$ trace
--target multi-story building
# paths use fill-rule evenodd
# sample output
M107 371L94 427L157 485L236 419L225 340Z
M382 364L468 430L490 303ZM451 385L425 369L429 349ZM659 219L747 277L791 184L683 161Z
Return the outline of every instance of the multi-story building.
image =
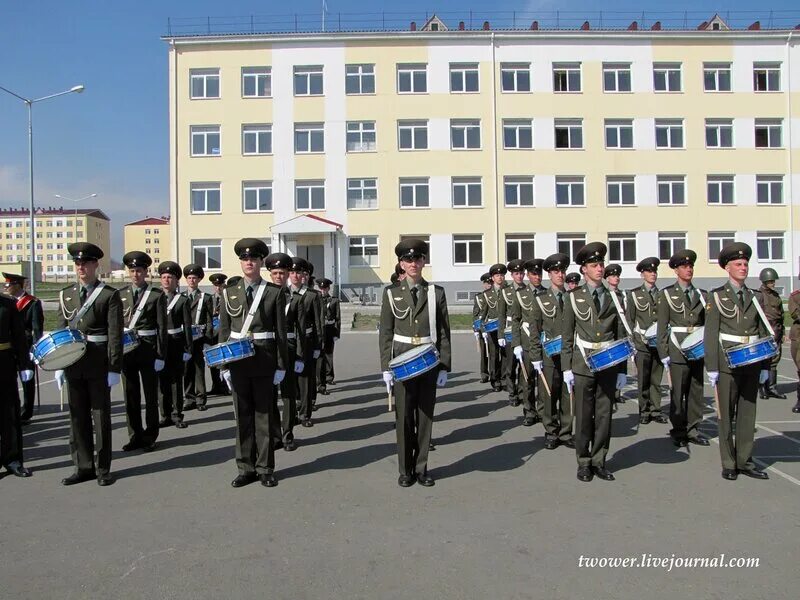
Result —
M147 217L124 225L124 245L125 253L136 250L146 252L153 260L152 274L157 274L157 267L160 262L167 260L172 260L172 248L170 228L170 222L168 217Z
M100 261L99 270L102 274L110 272L110 218L101 210L92 208L84 209L70 209L49 207L35 209L35 256L37 263L41 263L41 274L45 278L74 273L73 261L67 251L68 244L76 241L94 243L105 251L105 257ZM0 210L0 262L9 263L26 262L30 260L30 214L27 208L5 208Z
M697 252L696 278L706 287L722 279L716 260L720 247L736 238L754 247L751 272L773 266L788 288L800 242L800 217L794 211L800 199L800 57L791 30L731 30L718 16L698 30L536 30L449 30L435 17L419 30L304 34L199 34L168 36L170 87L170 183L173 255L180 261L196 260L212 270L239 271L232 244L243 235L264 238L271 248L309 257L321 273L341 283L345 291L374 295L395 267L394 247L403 236L425 237L432 247L427 277L446 286L451 300L466 301L491 263L564 251L572 256L588 240L608 243L608 261L622 263L624 285L638 281L637 259L653 255L666 259L678 248L689 247ZM673 276L664 264L661 277Z

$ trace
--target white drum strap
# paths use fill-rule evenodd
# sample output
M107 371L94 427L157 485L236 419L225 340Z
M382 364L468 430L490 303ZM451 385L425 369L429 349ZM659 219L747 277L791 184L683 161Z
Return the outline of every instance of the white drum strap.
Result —
M128 325L128 329L134 329L136 324L141 316L143 310L151 291L150 285L147 285L146 289L139 301L137 305L136 309L132 318Z
M201 314L205 296L205 293L201 292L198 302L197 309L195 317L195 324L199 326L200 322Z
M257 289L251 306L248 312L242 328L240 334L244 337L248 335L251 327L253 319L263 296L266 285L265 281L262 280Z
M751 300L754 305L762 321L766 327L768 331L773 338L775 337L775 332L773 328L767 319L762 307L755 296Z
M72 322L79 322L88 311L98 297L105 284L100 281L93 291L84 304L70 321L70 327L72 324Z
M176 292L175 296L170 303L167 308L167 313L170 313L171 311L174 307L181 296L182 295Z
M427 294L428 307L427 305L431 341L435 345L437 342L437 330L436 305L435 286L431 283L429 283Z
M632 332L630 326L627 321L625 317L617 295L617 293L612 291L611 296L613 302L620 318L628 335L628 336L632 336Z

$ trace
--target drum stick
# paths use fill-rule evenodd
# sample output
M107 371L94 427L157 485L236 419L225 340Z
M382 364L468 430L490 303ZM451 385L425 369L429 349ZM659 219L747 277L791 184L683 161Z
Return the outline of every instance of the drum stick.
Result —
M388 389L388 412L393 412L394 409L393 404L393 386L389 384Z
M570 408L571 416L572 414L571 421L571 428L574 433L574 423L576 419L576 416L574 408L574 391L571 387L569 390Z
M37 366L34 366L34 372L36 380L36 386L37 408L37 414L41 413L41 407L40 384L40 380Z
M63 389L63 385L59 388L60 396L60 412L63 412L64 396Z
M716 415L718 420L721 418L719 397L718 386L715 384L712 389L713 389L715 405Z
M525 380L526 384L529 383L529 379L525 365L522 359L520 358L518 362L519 362L521 372L522 372L524 380Z
M538 371L539 376L542 383L548 395L548 397L552 398L552 394L550 388L544 375L542 371Z
M673 388L672 380L671 375L671 373L668 366L667 369L667 376L668 386L671 391Z

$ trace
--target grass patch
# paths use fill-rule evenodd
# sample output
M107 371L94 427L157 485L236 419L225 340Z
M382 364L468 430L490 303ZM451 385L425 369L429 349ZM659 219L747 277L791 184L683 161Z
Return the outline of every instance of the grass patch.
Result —
M59 310L44 310L44 331L52 331L58 328L58 322L61 316Z
M380 316L376 314L364 314L356 312L353 318L353 330L366 331L371 331L376 330L380 321ZM472 324L473 320L471 314L450 314L450 325L452 330L461 330L472 329Z

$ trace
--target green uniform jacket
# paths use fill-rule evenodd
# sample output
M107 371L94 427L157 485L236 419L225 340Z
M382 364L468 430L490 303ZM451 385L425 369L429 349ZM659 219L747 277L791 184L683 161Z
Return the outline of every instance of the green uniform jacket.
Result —
M394 334L410 337L427 337L431 335L428 313L428 286L434 285L436 304L435 308L437 337L436 346L439 353L439 370L451 371L451 347L449 318L444 288L421 279L417 305L414 308L409 286L410 280L407 279L397 285L385 288L382 300L379 339L381 370L388 371L390 361L395 357L415 347L415 345L394 341Z
M338 298L334 298L328 294L320 296L323 303L323 318L325 327L331 327L335 330L332 333L333 337L340 337L341 333L341 321L340 302Z
M0 344L10 343L10 348L0 351L0 380L13 383L9 385L16 385L18 371L34 369L29 355L30 347L27 341L22 319L17 309L15 300L5 295L0 295Z
M175 342L179 342L178 345L183 353L191 353L192 342L191 327L190 301L184 294L179 293L178 298L171 310L167 310L168 345L170 341L175 347ZM169 334L169 330L182 328L182 331L178 334ZM169 305L169 298L166 304Z
M671 327L700 327L704 325L706 314L704 300L708 295L706 291L694 287L694 296L692 306L687 307L685 293L677 282L659 292L657 308L657 348L660 359L670 358L671 363L687 364L687 360L677 346L671 342ZM689 333L676 332L673 334L679 345Z
M562 367L565 371L571 369L574 373L589 376L593 376L584 359L581 351L577 346L577 339L578 335L583 341L593 343L619 340L625 338L627 334L622 320L610 296L612 290L606 289L607 298L604 305L599 314L594 306L592 295L586 284L576 289L565 299L562 334ZM620 372L621 367L617 366L610 369ZM594 350L586 350L587 354Z
M317 290L303 286L304 294L310 294L313 300L313 311L307 311L309 315L313 315L313 319L308 317L308 327L314 326L313 340L314 344L310 350L322 350L324 343L324 305L321 293Z
M656 289L655 301L651 296L645 284L628 291L628 295L625 312L629 323L632 327L633 333L632 338L637 351L646 352L650 349L647 345L644 334L649 327L657 321L657 310L660 291Z
M498 289L493 286L493 287L487 290L482 293L483 307L480 317L482 319L484 328L487 321L493 319L499 319L500 302L501 302ZM503 334L504 323L500 322L498 329L498 336ZM505 287L505 282L502 287Z
M304 286L297 292L292 292L292 296L299 296L304 314L303 341L303 346L304 352L302 360L307 361L313 360L313 354L314 350L321 350L320 336L325 334L320 329L321 325L320 312L321 302L320 295Z
M790 339L794 341L800 341L800 290L796 290L789 296L788 307L788 311L792 320L792 325L790 331Z
M521 286L513 292L513 303L510 309L512 337L511 347L522 346L524 351L529 352L531 348L531 343L530 339L531 331L531 323L533 319L536 293L527 286Z
M473 322L477 319L481 318L481 314L486 303L484 299L483 292L477 294L474 298L472 316ZM473 331L482 331L483 327L482 326L478 328L473 327Z
M72 377L90 379L106 377L108 372L120 373L122 368L123 346L122 342L123 324L123 309L119 293L115 288L105 285L90 308L79 321L70 324L69 319L74 317L80 311L80 284L76 283L61 290L59 328L71 327L87 335L108 335L108 342L87 343L87 349L81 359L64 371L67 378Z
M783 302L779 294L774 290L762 285L755 293L757 299L761 305L766 316L775 333L776 343L781 344L785 335Z
M499 299L497 307L497 311L499 323L498 332L498 336L503 336L506 330L511 331L512 327L511 308L516 299L514 293L516 285L513 283L504 282L497 295Z
M190 306L191 324L196 325L204 325L203 332L203 339L207 341L211 341L213 334L213 328L212 321L214 308L213 305L212 295L201 291L194 299L190 299ZM189 293L188 291L183 294L189 299ZM202 306L201 307L198 315L198 305Z
M136 323L135 330L157 330L156 338L148 337L143 339L155 339L154 348L158 359L165 360L167 354L166 311L167 305L166 296L160 288L150 287L150 293L141 314ZM119 291L121 301L123 309L123 319L124 327L128 328L133 315L136 311L133 300L133 287L129 285Z
M748 290L743 311L739 306L737 295L729 281L723 286L712 290L706 308L706 316L704 336L705 360L706 371L731 373L723 349L738 345L740 342L721 341L720 334L725 334L739 336L747 336L770 337L767 328L761 319L754 304L757 301L752 291ZM761 369L769 369L770 359L761 362Z
M557 290L552 288L534 298L531 321L530 352L532 361L540 361L549 366L554 366L554 361L544 353L541 338L543 332L547 340L551 340L563 335L563 314L569 301L569 297L565 290L561 297L564 304L564 309L560 308L557 296Z
M288 293L286 297L287 302L286 309L287 334L294 334L294 339L288 338L289 349L295 351L295 356L292 356L290 351L288 358L290 363L294 360L306 361L308 352L309 357L313 351L313 343L309 345L309 341L313 339L306 334L306 330L312 326L310 321L313 321L313 316L307 312L307 303L304 301L307 296L293 292L287 287ZM289 368L293 368L293 364L289 364Z

